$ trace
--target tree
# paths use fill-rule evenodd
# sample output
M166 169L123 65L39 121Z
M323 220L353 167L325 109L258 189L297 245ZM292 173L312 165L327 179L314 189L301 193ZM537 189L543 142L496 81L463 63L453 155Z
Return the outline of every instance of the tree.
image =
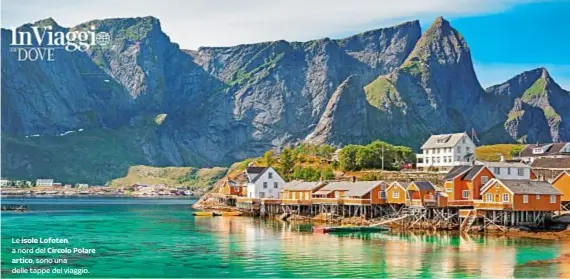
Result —
M289 147L285 147L282 151L280 157L280 162L282 173L285 179L285 180L289 180L293 171L293 170L295 163L291 150Z
M358 168L356 160L356 154L358 150L358 146L356 145L346 145L339 153L339 162L341 169L346 170L355 170Z
M517 146L513 146L510 152L510 154L511 158L516 157L518 157L523 148L523 146L521 145L515 145Z
M273 155L274 155L272 151L266 151L264 155L264 159L267 166L267 167L271 167L273 164L274 160Z
M334 174L331 167L325 167L325 168L321 170L321 176L323 180L330 180L334 179Z

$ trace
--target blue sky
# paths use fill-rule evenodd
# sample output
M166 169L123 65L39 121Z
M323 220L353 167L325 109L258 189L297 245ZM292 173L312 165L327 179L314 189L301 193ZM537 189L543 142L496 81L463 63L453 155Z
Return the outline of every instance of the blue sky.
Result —
M543 66L547 68L555 80L566 89L570 89L570 28L566 20L570 13L570 1L524 0L362 0L286 0L279 1L251 0L127 0L123 1L109 0L87 1L65 0L5 0L1 2L2 27L10 28L52 16L61 26L72 26L94 19L119 17L154 16L160 19L163 30L183 48L196 49L201 46L225 46L283 39L291 41L302 41L327 37L336 38L396 24L409 20L419 19L425 30L437 16L444 16L465 38L470 46L477 74L482 85L486 87L506 80L524 71Z
M464 17L450 18L452 24L465 38L470 47L478 76L482 83L490 84L497 83L504 79L505 75L514 75L522 71L541 66L546 67L556 81L566 89L570 91L570 25L567 20L570 15L570 1L562 1L559 2L533 3L515 6L509 10L494 14Z

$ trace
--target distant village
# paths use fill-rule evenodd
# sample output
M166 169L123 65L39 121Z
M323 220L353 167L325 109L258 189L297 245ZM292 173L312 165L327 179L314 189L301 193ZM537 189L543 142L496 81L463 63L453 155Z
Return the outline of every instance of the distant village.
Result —
M150 185L148 184L134 184L129 186L114 188L101 185L89 185L85 183L80 183L73 185L56 182L52 179L38 179L34 181L30 181L20 180L12 181L2 178L0 181L3 196L74 196L78 195L107 196L123 196L146 197L173 196L199 196L203 194L203 190L190 187L181 187L173 188L163 184Z
M380 220L385 223L396 222L409 225L438 226L455 226L462 231L500 226L518 226L541 227L570 209L570 143L527 144L514 159L507 160L503 157L499 162L478 161L475 155L476 146L467 133L432 135L421 147L422 153L417 155L416 172L435 171L443 173L438 182L416 180L412 174L408 181L357 181L356 177L346 180L324 180L311 182L298 180L286 182L273 167L248 166L242 174L232 177L226 177L214 191L203 198L196 207L204 209L222 209L233 208L246 213L261 215L298 216L334 218L348 218L357 217L367 220Z

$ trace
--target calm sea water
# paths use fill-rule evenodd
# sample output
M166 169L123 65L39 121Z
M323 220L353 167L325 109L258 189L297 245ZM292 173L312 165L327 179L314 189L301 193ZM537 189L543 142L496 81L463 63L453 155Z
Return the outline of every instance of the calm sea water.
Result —
M570 241L554 241L432 235L376 233L359 233L339 235L320 235L311 233L311 225L294 224L243 217L193 217L190 206L194 201L171 199L109 199L84 198L80 199L2 199L3 203L28 204L31 211L24 213L2 213L2 277L74 277L73 275L51 274L40 276L13 274L11 269L20 267L51 268L58 266L66 268L86 269L90 272L77 277L241 277L392 277L439 278L474 277L570 277L570 263L535 266L523 265L529 261L551 259L570 252ZM81 254L61 255L47 254L30 256L44 258L67 258L68 264L13 264L11 259L22 257L11 253L12 248L29 247L73 247L96 248L96 254ZM69 239L70 245L60 244L12 244L12 237L56 237Z

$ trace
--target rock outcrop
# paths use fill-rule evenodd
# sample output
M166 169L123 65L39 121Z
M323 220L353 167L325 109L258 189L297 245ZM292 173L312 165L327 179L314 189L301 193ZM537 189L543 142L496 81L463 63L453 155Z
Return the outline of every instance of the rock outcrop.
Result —
M481 135L482 142L569 140L568 111L569 93L558 86L544 69L527 72L505 83L483 90L477 80L466 41L445 19L439 17L423 35L418 21L366 32L343 39L323 39L305 42L278 41L227 47L205 47L194 51L181 49L163 32L158 19L151 17L95 20L70 28L60 27L52 18L36 22L35 26L50 25L59 30L70 31L84 30L91 27L111 34L110 45L90 48L87 52L68 52L58 48L55 62L19 62L10 48L11 31L2 29L2 156L3 176L28 179L43 176L72 182L85 181L97 183L125 175L129 166L139 164L157 166L189 166L198 167L224 165L247 157L258 156L268 149L304 141L335 144L366 143L376 139L416 147L432 133L464 131L473 128ZM19 30L30 30L30 23Z

